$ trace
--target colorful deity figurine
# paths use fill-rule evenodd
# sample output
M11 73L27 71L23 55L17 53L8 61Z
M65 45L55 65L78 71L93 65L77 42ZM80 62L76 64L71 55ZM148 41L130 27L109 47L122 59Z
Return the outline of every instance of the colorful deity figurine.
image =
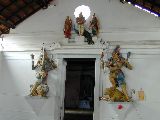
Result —
M64 31L63 29L65 37L65 38L69 38L70 40L71 36L72 26L72 21L70 17L68 15L67 17L64 24Z
M114 50L113 49L112 55L106 63L105 61L105 66L109 68L110 73L109 74L109 79L112 85L112 88L115 89L118 87L120 87L126 99L126 101L129 101L130 99L128 95L126 87L125 76L122 70L123 67L128 68L126 69L132 70L132 66L128 61L129 55L130 57L130 51L127 55L127 58L124 58L120 52L120 47L118 44Z
M32 69L35 70L36 70L36 74L37 82L36 80L35 84L34 84L30 86L31 87L30 92L30 96L37 96L46 97L49 90L49 88L47 84L47 82L48 72L56 68L57 68L57 66L54 61L49 58L47 53L45 49L43 48L40 56L38 60L36 65L34 66L33 62L34 64L33 60L32 63ZM33 54L32 56L32 60L34 59Z
M99 32L99 22L95 14L95 12L92 17L92 21L91 19L89 27L92 31L93 36L98 36Z
M85 18L82 13L82 12L78 15L80 16L76 18L76 22L78 26L78 28L79 36L83 36L84 30L84 23L86 22Z

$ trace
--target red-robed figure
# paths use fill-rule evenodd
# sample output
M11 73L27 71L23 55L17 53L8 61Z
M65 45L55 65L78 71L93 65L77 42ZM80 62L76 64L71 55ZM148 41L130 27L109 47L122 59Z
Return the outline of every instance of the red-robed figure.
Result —
M70 40L71 36L72 25L72 21L68 15L65 21L64 28L64 32L65 38L69 38Z

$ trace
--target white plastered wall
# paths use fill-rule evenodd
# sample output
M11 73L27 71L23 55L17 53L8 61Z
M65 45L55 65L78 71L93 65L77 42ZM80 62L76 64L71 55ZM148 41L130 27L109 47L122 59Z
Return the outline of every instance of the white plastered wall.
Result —
M35 52L32 50L39 50L42 46L42 42L51 43L54 41L60 41L64 38L63 33L63 27L65 18L69 15L74 21L74 9L80 5L88 5L91 10L91 15L95 12L99 19L100 23L100 36L103 40L110 41L112 45L121 44L125 53L129 51L135 53L131 57L130 61L135 68L131 71L125 70L126 80L128 84L128 88L138 90L142 87L145 92L146 98L144 102L138 102L132 110L127 114L126 120L150 120L153 116L155 120L160 118L159 114L160 110L159 108L160 102L157 93L160 84L159 79L160 77L159 72L160 66L159 62L160 56L159 48L160 32L160 20L157 18L130 5L120 3L119 0L57 0L57 6L49 6L49 8L45 10L41 10L33 15L22 23L17 26L15 30L11 30L11 34L5 35L4 40L7 44L9 49L11 46L13 51L22 51L20 52L14 52L2 53L2 59L0 62L0 71L1 69L0 78L1 83L0 86L0 97L1 101L0 106L0 119L5 120L44 120L42 119L51 120L58 120L60 113L58 113L59 109L60 109L57 103L59 100L59 89L57 85L59 83L56 75L59 70L55 71L49 76L51 96L48 100L42 100L39 102L31 102L27 96L29 93L29 86L35 82L35 72L31 70L31 65L30 54ZM105 102L101 102L100 114L101 120L108 120L117 119L115 114L109 104ZM24 52L24 50L29 50L32 52ZM108 83L104 80L104 86ZM15 49L18 45L19 49ZM88 25L89 19L86 24Z
M125 41L146 40L155 40L155 41L159 40L160 24L160 20L156 17L133 6L128 4L123 4L118 1L120 0L63 0L55 0L58 2L54 2L58 5L54 6L53 4L49 6L49 8L45 10L41 10L30 17L17 26L16 29L11 30L10 35L6 36L4 39L9 46L13 47L13 43L14 43L23 50L37 49L41 46L43 42L48 43L52 43L54 39L54 41L61 41L64 37L63 33L63 29L64 23L66 16L70 16L75 24L74 9L80 5L85 5L89 6L91 10L91 14L96 13L100 23L100 38L107 41ZM91 19L91 15L86 22L86 26L89 26L89 22ZM11 42L12 46L11 46L10 44Z
M1 81L0 94L1 101L0 106L0 119L5 120L11 120L9 119L16 120L42 120L46 119L47 120L51 120L58 119L60 113L57 113L59 108L58 104L59 98L57 90L58 91L59 90L58 86L57 69L50 72L48 78L48 83L50 88L49 97L48 99L42 98L32 98L28 96L30 92L30 85L35 83L36 79L36 72L32 70L31 69L31 61L30 56L31 52L25 52L19 53L13 52L7 53L3 52L2 55L2 69L1 73L2 75L0 78ZM32 52L38 57L39 52Z

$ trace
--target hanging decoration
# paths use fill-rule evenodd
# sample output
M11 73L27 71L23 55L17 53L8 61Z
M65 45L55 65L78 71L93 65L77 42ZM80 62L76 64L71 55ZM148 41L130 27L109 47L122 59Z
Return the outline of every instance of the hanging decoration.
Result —
M129 62L128 60L131 54L131 52L128 52L127 54L127 58L124 58L121 53L120 50L121 49L119 45L117 45L114 50L113 49L112 56L107 60L105 62L103 58L104 56L102 51L101 60L101 65L103 69L107 67L109 70L109 79L111 83L112 86L110 88L106 88L104 91L104 96L101 98L108 101L118 102L121 102L130 101L131 99L128 94L126 87L125 76L122 70L123 67L128 68L126 69L132 70L132 66Z
M49 92L49 85L48 87L47 82L48 72L56 68L57 68L57 66L54 61L49 58L47 53L44 47L41 49L41 53L38 60L36 65L34 65L34 56L35 55L31 54L32 64L32 70L36 70L36 74L37 82L36 80L35 84L29 86L31 87L30 92L30 96L36 96L47 97L47 93Z

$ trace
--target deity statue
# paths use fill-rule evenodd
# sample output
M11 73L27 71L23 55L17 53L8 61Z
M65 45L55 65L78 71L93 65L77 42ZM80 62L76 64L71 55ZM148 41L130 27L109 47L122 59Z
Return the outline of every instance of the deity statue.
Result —
M124 94L124 93L117 89L118 88L110 87L111 88L106 88L104 92L105 97L101 99L108 100L115 102L124 102L128 100Z
M78 28L79 36L83 36L84 30L84 23L86 22L85 17L83 17L82 11L79 15L80 16L76 18L76 22L78 26Z
M72 21L70 17L68 15L65 21L64 28L63 32L64 31L65 38L69 38L70 40L71 36L72 25Z
M34 67L34 61L33 63L34 56L32 53L32 69L35 70L36 70L36 76L37 80L34 85L29 86L31 87L30 92L30 96L37 96L46 97L49 90L49 88L47 84L47 82L48 72L56 68L57 68L57 66L54 61L49 58L47 53L45 49L43 48L41 52L41 54L38 61L37 62L37 63Z
M127 55L127 58L124 58L120 52L120 47L118 44L115 49L114 49L112 53L112 57L111 58L110 57L108 61L104 63L105 67L108 67L110 72L109 75L109 79L112 85L112 88L117 89L115 88L120 87L122 89L122 93L124 94L127 101L131 100L130 99L128 95L126 87L125 76L122 70L122 67L126 67L127 69L132 70L132 66L128 61L129 55L130 57L130 51Z
M92 17L92 20L90 22L90 26L89 27L92 31L93 36L97 36L99 32L99 22L96 16L95 17L95 12Z

